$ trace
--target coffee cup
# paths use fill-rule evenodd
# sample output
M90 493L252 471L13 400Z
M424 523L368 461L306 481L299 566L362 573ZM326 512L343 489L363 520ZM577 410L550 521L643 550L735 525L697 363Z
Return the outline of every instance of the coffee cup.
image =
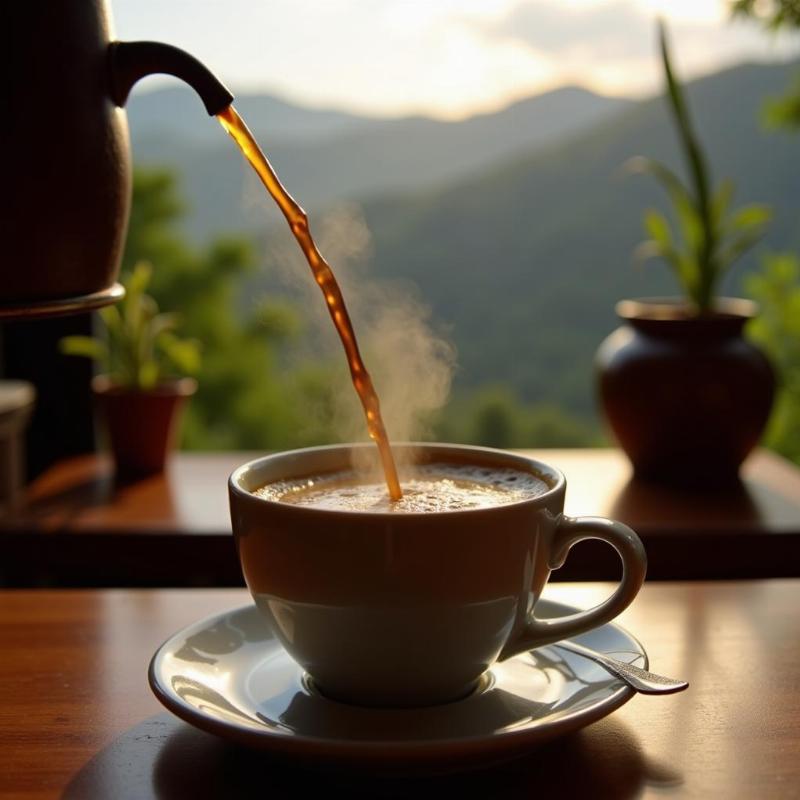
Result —
M426 443L392 445L399 463L472 465L490 470L518 470L543 481L542 490L504 504L463 510L410 513L321 509L263 498L253 493L266 484L337 473L375 458L374 445L325 446L274 454L246 463L231 474L229 485L232 525L242 570L253 600L285 648L307 673L309 685L333 700L367 706L410 707L452 702L473 692L493 662L596 628L620 614L637 595L646 573L646 557L640 538L624 524L597 517L568 517L563 514L566 480L558 469L523 455L478 447ZM623 566L622 579L609 598L594 608L556 619L538 619L535 606L552 571L562 566L571 547L584 539L604 540L618 552Z

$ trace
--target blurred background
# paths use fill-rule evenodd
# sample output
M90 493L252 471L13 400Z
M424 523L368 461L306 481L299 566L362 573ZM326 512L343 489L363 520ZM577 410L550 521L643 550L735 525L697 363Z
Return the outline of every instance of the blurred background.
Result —
M403 2L399 0L175 2L112 0L117 38L166 40L195 54L229 85L244 116L286 186L310 216L311 226L344 286L364 355L387 405L400 393L421 394L406 435L507 447L589 446L608 442L596 410L592 362L599 343L617 326L613 305L622 298L677 294L669 269L658 261L636 266L631 255L642 237L642 209L667 205L654 181L624 174L623 164L634 155L653 157L686 174L667 107L656 43L656 16L669 24L677 71L687 88L691 111L716 179L733 178L738 203L765 203L774 211L765 239L727 276L722 295L754 296L780 324L760 331L761 341L783 367L782 401L767 435L770 446L800 461L800 334L789 310L800 294L795 253L800 252L800 139L785 101L800 70L800 32L791 16L770 27L781 4L741 2L740 15L724 0L631 0ZM199 390L185 411L181 447L192 450L285 448L366 436L350 420L359 410L324 303L284 222L232 143L188 88L166 78L151 78L137 86L127 106L136 175L124 271L145 259L153 265L151 290L162 309L181 313L183 333L200 341Z

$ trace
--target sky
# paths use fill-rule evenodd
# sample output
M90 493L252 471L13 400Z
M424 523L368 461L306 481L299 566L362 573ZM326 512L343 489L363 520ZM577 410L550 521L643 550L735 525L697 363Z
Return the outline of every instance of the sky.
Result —
M117 39L158 39L184 48L205 62L234 92L267 92L307 105L344 109L382 117L418 113L453 119L496 109L521 98L567 84L579 84L609 95L640 96L660 91L661 79L655 44L655 19L659 14L669 22L678 74L685 80L743 60L766 60L800 55L800 35L769 35L753 22L729 19L726 0L396 0L111 0ZM142 84L138 91L159 87L160 78Z

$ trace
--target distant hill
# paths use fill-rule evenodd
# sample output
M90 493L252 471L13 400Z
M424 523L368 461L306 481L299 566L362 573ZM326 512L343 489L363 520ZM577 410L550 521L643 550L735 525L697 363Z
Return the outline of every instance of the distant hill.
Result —
M288 189L308 210L364 194L431 187L483 170L490 164L573 135L627 106L629 101L599 96L581 88L567 87L524 100L495 113L478 115L456 123L421 117L382 120L330 111L306 109L268 97L243 96L234 102L264 148ZM166 165L178 170L193 212L187 223L191 233L203 235L222 230L257 230L263 223L263 215L243 202L249 177L236 150L188 89L170 89L132 97L128 108L135 162L139 166Z
M215 145L220 143L216 125L209 125L207 114L198 97L193 91L181 83L173 87L147 92L133 92L127 107L132 140L147 153L149 147L158 148L158 139L166 139L168 144ZM262 132L272 141L313 141L358 128L384 124L385 120L334 110L306 107L269 95L241 94L234 99L237 109L247 120L252 130Z
M621 165L637 153L657 158L683 171L665 102L659 98L636 104L586 132L516 158L442 189L371 200L365 204L366 217L375 241L374 270L383 276L411 280L434 310L437 319L450 327L460 356L462 386L502 380L516 387L528 401L550 401L587 415L593 407L592 362L597 345L614 326L613 303L623 297L676 293L666 266L654 262L636 270L631 263L631 251L642 237L641 216L646 206L666 207L666 201L651 179L621 176ZM762 130L758 112L766 96L782 91L795 65L740 66L696 81L689 86L690 105L716 177L731 176L737 183L736 203L765 202L774 205L777 212L764 246L800 248L800 136ZM729 293L740 293L740 272L755 261L752 255L729 281Z
M641 218L646 206L667 207L664 196L649 178L622 175L623 162L637 154L659 158L683 173L673 128L663 98L630 103L600 98L582 90L566 89L522 102L495 114L452 123L421 119L381 121L355 117L321 119L315 134L285 133L294 126L315 129L314 111L290 112L283 129L265 104L271 133L254 127L288 187L308 209L338 199L359 197L374 239L373 273L415 285L421 298L433 307L435 320L447 328L459 351L458 385L467 388L494 381L508 383L530 402L550 402L587 417L593 413L592 358L601 339L617 325L612 308L619 298L676 293L668 268L656 262L634 269L630 254L642 237ZM688 86L693 117L717 178L731 176L737 183L736 203L765 202L774 206L776 215L763 247L800 249L800 135L763 131L758 115L765 97L781 93L800 62L781 65L743 65L697 80ZM196 210L191 227L198 234L247 229L271 236L263 226L263 209L242 210L244 176L249 174L239 155L221 134L196 100L187 94L198 124L212 133L210 145L159 134L148 145L132 99L130 112L137 164L160 163L176 166L184 173L183 190ZM756 263L752 254L729 276L727 292L740 294L741 274ZM274 277L266 273L257 279L263 287L274 283ZM244 98L237 103L247 116Z

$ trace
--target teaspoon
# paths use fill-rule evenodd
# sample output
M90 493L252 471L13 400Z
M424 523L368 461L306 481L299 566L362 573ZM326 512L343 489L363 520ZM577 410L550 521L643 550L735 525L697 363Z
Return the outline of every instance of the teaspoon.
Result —
M670 678L653 673L631 664L610 657L585 647L572 641L563 640L553 645L564 650L578 654L599 663L609 672L622 680L638 692L645 694L668 694L685 690L689 686L688 682Z

